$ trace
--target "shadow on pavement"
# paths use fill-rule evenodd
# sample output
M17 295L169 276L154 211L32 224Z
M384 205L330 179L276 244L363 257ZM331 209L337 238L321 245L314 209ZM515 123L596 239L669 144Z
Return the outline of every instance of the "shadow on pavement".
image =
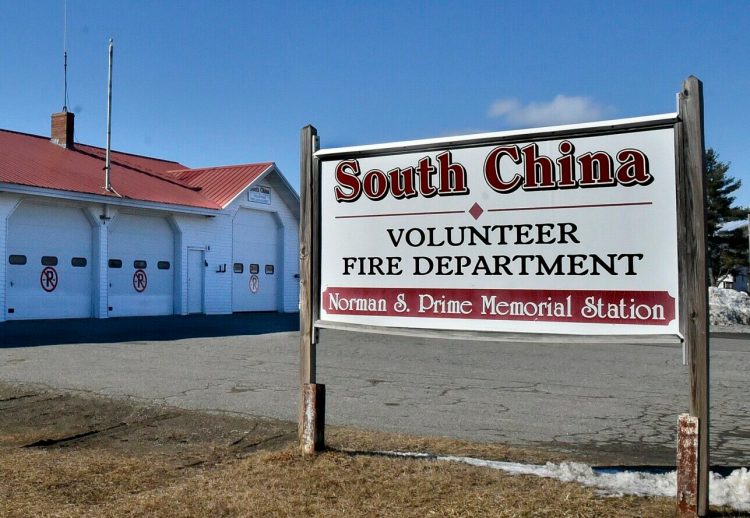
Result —
M254 335L277 332L294 331L299 330L299 313L261 312L259 313L239 313L228 315L191 315L187 316L173 315L168 316L90 319L7 321L0 323L0 348L21 347L78 343L106 343L136 341L163 341L190 338Z

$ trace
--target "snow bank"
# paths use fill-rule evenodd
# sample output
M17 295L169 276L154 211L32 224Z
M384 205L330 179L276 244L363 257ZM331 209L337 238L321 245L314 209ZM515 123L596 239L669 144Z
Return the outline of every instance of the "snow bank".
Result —
M661 474L642 472L605 469L595 469L583 463L564 462L560 464L548 463L544 465L525 464L486 460L468 457L452 456L440 456L421 453L399 452L379 452L385 455L403 457L420 458L463 463L475 466L501 470L516 475L535 475L540 477L557 479L566 482L572 482L599 489L598 493L604 496L620 496L627 495L676 497L676 471ZM709 484L709 496L710 504L719 506L726 505L738 511L750 511L750 473L745 467L734 471L726 478L711 472Z
M747 293L741 292L735 290L709 287L709 302L710 324L718 326L741 325L750 325L750 298Z

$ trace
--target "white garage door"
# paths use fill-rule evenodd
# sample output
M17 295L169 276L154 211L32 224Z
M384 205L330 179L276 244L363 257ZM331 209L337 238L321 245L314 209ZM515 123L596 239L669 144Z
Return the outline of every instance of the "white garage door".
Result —
M166 315L174 313L174 235L171 227L165 218L126 214L119 214L110 228L108 243L108 307L110 316L133 316Z
M9 219L6 264L6 319L86 318L92 316L93 271L92 264L92 226L82 209L63 206L44 205L24 202L13 213Z
M232 305L234 312L249 311L274 311L279 309L279 282L282 274L279 262L280 252L280 229L273 214L267 212L244 209L240 209L235 216L233 224Z

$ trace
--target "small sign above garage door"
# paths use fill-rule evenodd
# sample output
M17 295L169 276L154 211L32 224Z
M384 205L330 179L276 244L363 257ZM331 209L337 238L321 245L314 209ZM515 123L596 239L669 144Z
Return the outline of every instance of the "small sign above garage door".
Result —
M270 187L264 186L252 186L248 191L248 200L251 202L264 204L269 205L271 204L271 191Z

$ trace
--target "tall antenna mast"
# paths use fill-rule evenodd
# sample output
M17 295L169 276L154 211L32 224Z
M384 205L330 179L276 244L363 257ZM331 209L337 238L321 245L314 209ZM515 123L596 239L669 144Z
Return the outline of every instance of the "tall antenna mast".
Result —
M112 191L110 176L111 165L110 160L111 134L111 109L112 87L113 52L113 40L109 39L109 63L108 84L107 107L107 122L106 143L105 166L105 191Z
M68 5L67 0L65 0L64 5L64 101L62 111L67 113L68 109L68 97L67 74L67 25Z

